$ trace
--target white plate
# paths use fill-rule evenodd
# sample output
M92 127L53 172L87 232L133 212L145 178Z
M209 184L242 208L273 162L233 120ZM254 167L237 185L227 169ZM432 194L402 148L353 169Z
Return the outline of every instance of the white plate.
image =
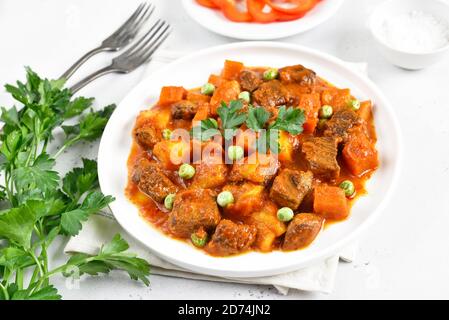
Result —
M344 0L322 0L314 9L309 12L302 18L297 20L284 22L278 22L265 24L255 23L237 23L226 19L220 11L207 8L200 5L194 0L182 0L184 8L190 17L203 27L217 33L228 37L245 40L272 40L286 37L301 33L311 29L326 21L336 13Z
M174 62L158 70L135 87L118 106L106 127L99 149L99 174L100 184L103 192L117 198L110 206L116 218L122 227L156 254L172 263L197 272L226 277L244 277L267 276L292 271L319 261L334 254L367 227L382 210L390 197L399 173L401 142L399 128L391 106L376 86L364 76L350 69L341 61L331 56L306 48L294 45L268 42L244 42L215 47L190 55ZM225 258L218 258L210 256L188 244L168 237L146 222L139 215L138 209L124 196L128 173L126 165L132 142L131 133L137 114L156 102L162 85L181 85L187 88L197 87L204 83L210 74L219 72L226 58L243 62L249 66L266 66L279 67L301 63L314 70L321 76L338 86L350 88L359 99L372 99L375 104L374 113L378 137L378 147L381 165L367 185L369 195L358 200L350 216L346 221L332 225L319 235L312 245L305 249L293 252L251 253Z

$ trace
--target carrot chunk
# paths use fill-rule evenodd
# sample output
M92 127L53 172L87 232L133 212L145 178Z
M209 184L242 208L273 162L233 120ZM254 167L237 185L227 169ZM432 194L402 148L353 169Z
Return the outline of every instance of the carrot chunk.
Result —
M226 60L224 66L222 73L222 77L227 80L235 80L244 67L243 63L238 62L229 60Z
M344 192L341 188L322 184L315 187L314 194L314 203L313 207L315 213L321 215L326 219L335 220L342 220L346 218L349 214L349 208L346 197Z
M214 85L216 87L218 87L226 80L221 77L221 76L213 74L211 74L208 79L208 83L210 83Z
M357 176L361 176L366 173L370 171L375 170L378 166L378 156L373 142L368 138L364 132L360 131L351 135L350 139L345 145L342 152L343 158L349 169L352 174Z
M372 104L370 100L361 102L360 107L360 108L358 111L358 113L359 117L367 122L372 119Z
M314 133L315 129L318 122L318 113L321 106L321 100L319 94L301 94L299 106L305 112L306 120L303 126L305 133Z
M162 87L159 100L159 104L164 105L170 104L181 100L184 98L187 92L186 91L183 87L173 86L164 86L166 87Z
M195 103L200 103L209 102L210 100L210 96L202 94L198 92L194 91L188 91L186 99L189 101Z

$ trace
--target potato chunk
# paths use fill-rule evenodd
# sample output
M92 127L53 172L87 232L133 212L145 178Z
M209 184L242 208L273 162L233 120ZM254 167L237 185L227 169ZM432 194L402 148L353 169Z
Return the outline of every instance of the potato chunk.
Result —
M270 182L277 172L279 167L279 163L275 156L258 153L254 153L250 156L245 158L240 161L236 162L233 166L230 175L229 180L236 182L246 180L256 183L262 184L266 184Z
M278 220L276 215L277 207L273 203L269 202L264 202L263 208L258 212L253 213L248 220L248 222L254 225L257 229L257 237L255 242L255 246L261 251L268 252L272 250L276 238L280 236L286 232L286 227L285 223Z
M228 191L232 193L234 197L234 204L229 205L225 208L225 212L239 217L248 216L261 209L263 205L265 196L266 196L263 186L248 182L240 184L234 184L226 185L223 189L223 191Z

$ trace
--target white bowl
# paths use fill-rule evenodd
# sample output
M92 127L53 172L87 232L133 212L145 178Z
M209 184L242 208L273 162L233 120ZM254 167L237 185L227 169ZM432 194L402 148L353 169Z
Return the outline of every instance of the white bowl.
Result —
M425 68L441 60L449 51L449 44L432 52L418 53L414 53L398 50L389 45L380 34L381 27L385 20L395 16L413 11L421 11L433 15L437 18L449 22L449 4L439 0L390 0L383 3L377 7L371 16L369 22L369 27L378 45L380 51L385 57L389 61L393 64L402 68L412 70L417 70Z
M303 18L291 21L284 22L264 23L239 23L228 20L224 16L220 11L207 8L200 5L194 0L182 0L184 8L189 16L199 24L205 28L220 35L243 40L272 40L287 37L301 33L311 29L323 23L333 16L338 11L344 0L325 0L317 4L315 8L306 14Z
M334 255L369 226L382 210L391 196L399 174L402 143L398 124L393 109L375 84L340 60L320 52L296 45L270 42L245 42L230 44L203 50L180 59L158 70L140 82L121 102L108 122L100 144L98 160L100 186L103 192L116 198L111 207L116 219L125 230L141 242L152 252L172 263L196 272L225 277L248 277L267 276L295 270L312 264ZM378 139L377 148L379 152L380 166L367 185L368 195L359 199L352 209L350 217L343 222L327 227L310 246L303 250L288 252L276 251L269 253L252 252L236 256L221 258L208 255L184 241L174 240L143 220L137 209L123 194L128 180L127 161L132 141L132 129L139 112L152 106L157 101L162 85L182 85L188 88L197 87L206 81L209 75L220 71L226 59L241 61L249 66L267 66L280 67L299 63L313 69L321 76L338 86L351 89L354 95L360 99L371 99L374 103L374 114Z

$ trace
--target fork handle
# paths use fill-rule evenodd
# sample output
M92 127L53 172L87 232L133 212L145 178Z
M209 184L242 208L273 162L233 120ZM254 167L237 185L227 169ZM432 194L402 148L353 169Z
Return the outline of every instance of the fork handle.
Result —
M91 74L71 87L70 89L73 95L75 93L88 84L94 80L102 76L113 72L117 72L118 70L114 68L110 65L110 66L105 67Z
M93 56L101 52L109 50L106 48L101 46L91 50L85 54L79 59L63 74L62 74L60 78L69 79L74 73L82 65L89 59Z

